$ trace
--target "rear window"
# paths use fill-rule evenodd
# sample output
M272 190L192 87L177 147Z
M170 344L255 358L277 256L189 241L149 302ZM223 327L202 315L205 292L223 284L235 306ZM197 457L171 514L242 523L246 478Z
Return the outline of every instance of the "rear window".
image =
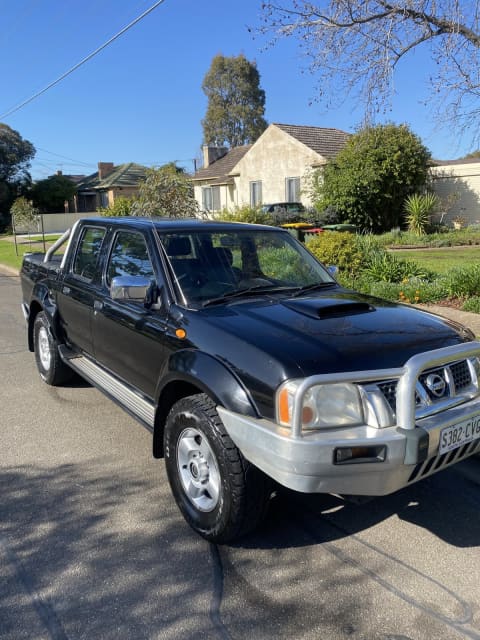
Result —
M101 247L106 233L106 229L99 227L85 227L82 232L78 245L72 270L74 274L90 282L94 279L95 274Z

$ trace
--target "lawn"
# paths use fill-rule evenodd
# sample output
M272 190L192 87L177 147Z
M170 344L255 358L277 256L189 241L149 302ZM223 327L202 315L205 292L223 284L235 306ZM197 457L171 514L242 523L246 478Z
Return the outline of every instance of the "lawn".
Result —
M394 255L400 258L416 262L421 266L438 273L446 273L454 267L461 266L462 267L480 263L480 246L462 246L460 247L446 247L435 249L409 249L393 250Z
M0 264L3 264L13 268L20 269L22 258L24 253L33 252L43 252L44 250L42 241L35 238L30 242L27 238L17 239L17 244L18 256L16 255L15 244L11 236L2 236L0 239ZM50 235L45 237L47 247L60 236L57 235Z

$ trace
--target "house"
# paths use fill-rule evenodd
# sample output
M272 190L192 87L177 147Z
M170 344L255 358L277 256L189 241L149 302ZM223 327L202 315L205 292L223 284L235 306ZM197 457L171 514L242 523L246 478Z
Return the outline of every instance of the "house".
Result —
M202 211L218 211L224 208L232 209L246 205L255 206L265 203L284 202L301 202L307 206L311 204L309 196L309 177L314 170L322 167L343 148L350 134L337 129L273 123L267 128L254 144L231 149L203 146L204 166L193 175L195 197Z
M98 162L98 172L86 177L78 184L74 207L76 212L89 212L96 211L98 207L106 208L114 203L115 199L119 197L130 197L137 193L139 185L146 177L146 167L133 163L127 163L116 166L111 162Z
M462 220L464 225L473 224L480 224L480 158L463 158L465 159L442 161L436 160L431 168L432 184L434 191L441 199L445 206L445 211L438 220L450 226L455 218Z

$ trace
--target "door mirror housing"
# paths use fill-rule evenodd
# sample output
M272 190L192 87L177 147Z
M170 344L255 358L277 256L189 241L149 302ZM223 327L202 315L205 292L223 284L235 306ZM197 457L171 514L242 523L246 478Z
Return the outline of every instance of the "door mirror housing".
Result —
M113 278L110 287L110 295L113 300L140 302L144 303L148 298L151 298L151 294L152 280L143 276L118 276Z

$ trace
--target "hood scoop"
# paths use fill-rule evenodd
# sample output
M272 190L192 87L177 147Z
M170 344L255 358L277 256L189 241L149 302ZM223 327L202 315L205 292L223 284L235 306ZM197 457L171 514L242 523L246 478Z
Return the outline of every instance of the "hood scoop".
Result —
M373 306L365 302L352 300L324 299L315 298L317 299L303 299L293 300L293 299L282 301L283 305L292 310L312 318L319 319L326 319L349 316L357 314L368 313L376 310Z

